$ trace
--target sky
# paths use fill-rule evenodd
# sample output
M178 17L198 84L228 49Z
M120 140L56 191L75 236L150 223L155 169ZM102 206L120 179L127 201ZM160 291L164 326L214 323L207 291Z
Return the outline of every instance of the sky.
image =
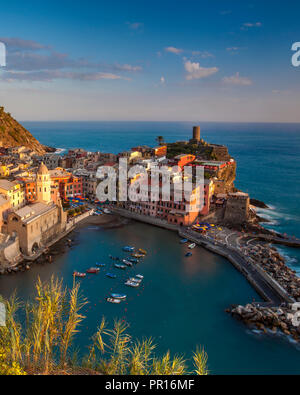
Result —
M0 104L18 120L73 121L119 120L159 121L300 122L300 67L293 67L291 60L293 43L300 42L300 26L299 22L300 2L293 0L267 0L261 1L216 0L212 1L192 0L96 0L65 0L21 1L12 0L1 3L0 22L0 42L6 45L6 65L0 68Z

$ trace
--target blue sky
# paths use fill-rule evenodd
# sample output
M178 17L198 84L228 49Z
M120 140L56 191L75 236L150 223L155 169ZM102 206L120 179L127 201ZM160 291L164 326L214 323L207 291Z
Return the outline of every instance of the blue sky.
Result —
M191 121L300 122L300 69L291 66L292 44L300 40L299 5L293 0L281 1L250 1L152 0L68 1L12 1L1 4L0 41L7 46L7 65L0 69L0 103L17 118L23 120L183 120Z

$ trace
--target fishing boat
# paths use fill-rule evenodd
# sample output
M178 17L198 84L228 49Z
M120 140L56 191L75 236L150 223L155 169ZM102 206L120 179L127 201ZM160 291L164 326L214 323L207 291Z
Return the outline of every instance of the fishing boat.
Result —
M129 281L139 283L143 282L142 281L142 279L134 277L131 277L130 276Z
M135 248L131 246L124 246L123 249L123 251L128 252L133 252Z
M106 275L108 278L115 279L117 276L114 274L110 273L106 273Z
M121 259L119 257L115 257L111 255L109 255L109 258L116 261L119 261Z
M126 269L126 265L118 264L114 264L114 267L118 269L125 270Z
M141 279L142 281L144 278L144 276L140 274L138 274L134 277Z
M105 208L104 207L103 212L106 214L110 214L113 213L109 210Z
M112 293L111 296L112 298L117 299L123 300L127 298L127 295L125 294Z
M182 244L184 244L188 242L188 240L186 239L181 239L180 242Z
M101 270L98 268L91 268L86 271L86 272L90 274L96 274Z
M121 303L121 299L111 298L108 297L107 299L106 297L106 301L110 303L117 304Z
M139 252L144 255L147 255L147 251L143 249L139 248L141 249L138 249Z
M194 243L191 244L187 247L190 249L194 249L196 246L196 244Z
M193 255L191 254L193 253L189 252L184 256L187 257L191 257Z
M126 265L130 267L134 266L133 265L133 263L125 259L123 259L122 262Z
M82 273L75 271L73 274L74 277L82 278L86 277L86 273Z
M103 263L96 263L96 266L99 267L104 267L107 266Z
M145 256L142 254L134 253L130 255L133 257L136 258L142 258Z
M127 286L131 286L130 287L136 288L140 285L139 283L128 280L125 282L126 287Z
M139 262L140 261L136 258L128 258L128 262L129 261L132 263L138 264Z

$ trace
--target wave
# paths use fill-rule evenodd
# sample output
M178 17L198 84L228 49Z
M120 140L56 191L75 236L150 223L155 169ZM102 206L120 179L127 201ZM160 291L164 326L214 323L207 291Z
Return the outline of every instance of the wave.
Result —
M55 154L60 154L66 151L66 149L64 148L56 148Z
M283 248L276 246L276 248L280 254L284 257L287 263L292 264L298 263L298 259L295 257L288 254Z

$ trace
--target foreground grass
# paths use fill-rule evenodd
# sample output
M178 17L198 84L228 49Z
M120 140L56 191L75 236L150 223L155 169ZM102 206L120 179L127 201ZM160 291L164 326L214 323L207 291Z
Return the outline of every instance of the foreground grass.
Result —
M203 349L197 348L192 357L194 368L193 372L188 371L186 361L183 356L177 355L172 357L169 351L160 358L154 355L155 345L152 339L145 339L135 342L127 332L128 326L124 321L115 321L112 328L108 328L104 317L92 339L88 354L81 360L77 359L77 354L72 351L74 344L74 339L84 318L81 312L83 307L89 302L81 296L79 290L79 284L74 283L71 291L64 288L62 282L52 277L48 283L42 283L39 278L36 284L36 294L33 302L23 305L14 294L8 301L3 301L7 307L6 327L0 327L0 375L51 374L65 374L154 375L178 375L187 374L208 375L207 355ZM24 326L16 319L17 313L21 308L27 317Z

